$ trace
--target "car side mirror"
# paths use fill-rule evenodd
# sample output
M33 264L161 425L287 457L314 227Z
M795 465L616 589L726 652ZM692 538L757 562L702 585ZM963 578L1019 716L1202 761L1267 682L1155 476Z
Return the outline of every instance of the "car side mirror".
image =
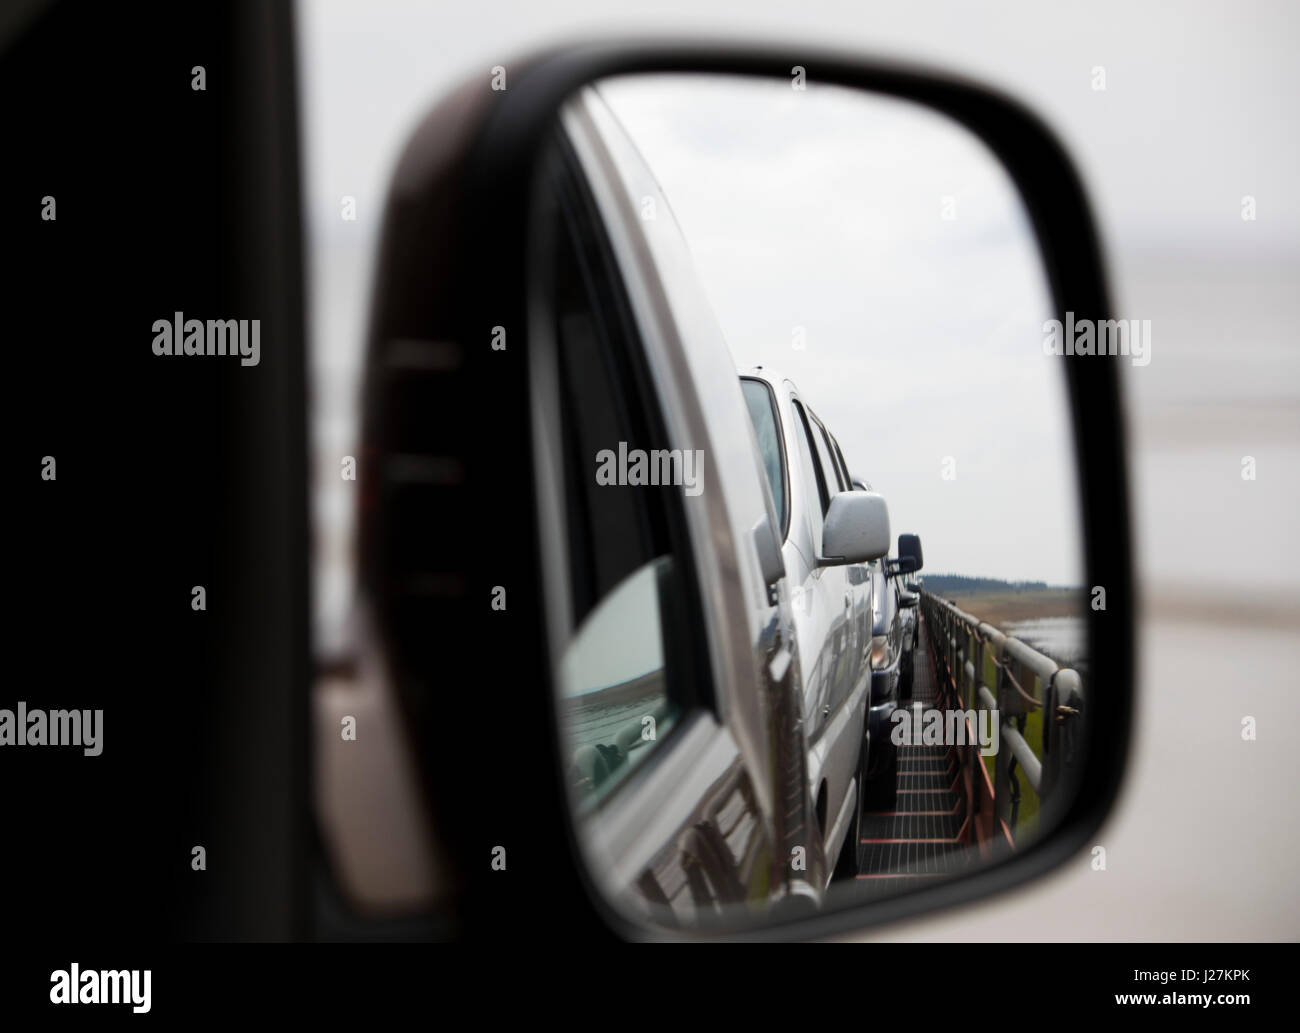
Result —
M903 573L910 573L922 569L923 563L921 544L919 536L914 534L900 534L898 538L898 572Z
M919 599L914 595L910 594L905 594L900 597L899 604L901 608L909 609L916 608Z
M824 522L821 555L817 561L822 567L872 561L888 553L890 541L889 517L885 499L878 493L854 490L841 492L832 497Z
M1114 325L1096 233L1077 170L1044 124L1009 97L942 75L839 55L727 48L594 45L543 52L514 65L509 91L469 80L418 125L394 175L380 241L367 355L357 577L406 698L456 914L490 915L502 928L561 924L585 937L824 936L962 903L1024 882L1086 849L1117 795L1130 733L1133 614L1117 341L1075 349L1076 334ZM920 538L902 534L893 561L886 500L868 490L838 491L813 515L854 456L878 455L897 452L876 480L942 539L944 571L914 610L914 672L876 671L897 714L915 676L945 713L943 750L966 776L935 795L949 821L914 851L874 851L871 840L911 835L900 789L930 745L894 743L876 692L840 692L875 637L861 619L889 598L873 581L922 569ZM847 331L808 367L799 335L788 359L844 445L819 420L758 441L716 303L742 328L810 221L848 206L873 217L853 220L804 286L810 298L843 297ZM1030 369L1046 422L1018 440L973 409L928 405L931 428L1014 475L1040 461L1062 464L1061 492L1022 478L970 501L932 497L931 450L857 420L864 368L889 379L896 413L938 397L967 397L965 354L1019 386ZM1000 627L996 593L945 605L960 583L1023 570L1066 586L1083 658L1057 660ZM744 232L724 233L713 269L701 274L673 211L741 211L755 199L787 201L758 249ZM843 255L889 271L866 302L911 320L906 364L892 335L852 333L863 272ZM482 693L446 693L446 646L511 662L484 665ZM510 739L510 763L490 763L495 719L485 697L508 709L513 727L554 730ZM649 577L612 599L622 580L663 554L673 559L670 590L650 593ZM880 560L868 593L805 569ZM507 576L486 572L470 541L518 541ZM481 845L509 839L512 845L509 879L490 872ZM948 197L958 168L978 173L978 196ZM1051 617L1052 592L1023 600L1029 617ZM1048 528L1027 567L1022 527ZM835 754L813 730L829 702ZM652 683L661 642L667 704ZM1106 610L1091 609L1087 586L1105 586ZM1001 554L1018 554L1015 570L990 569ZM596 455L619 453L613 480ZM515 476L501 476L502 455L518 458ZM791 145L773 154L773 131Z

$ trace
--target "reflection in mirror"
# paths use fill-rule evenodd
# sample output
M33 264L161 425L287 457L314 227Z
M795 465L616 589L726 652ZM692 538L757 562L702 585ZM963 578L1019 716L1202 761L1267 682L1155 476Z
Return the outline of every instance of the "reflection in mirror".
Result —
M569 779L573 796L582 811L596 804L634 768L670 730L678 709L667 695L659 592L670 583L671 559L662 556L631 574L605 597L581 625L561 659L559 685L570 760Z
M1046 346L1051 302L1033 233L1013 182L985 145L954 121L911 103L803 80L646 74L601 82L568 101L539 176L531 258L530 353L543 568L564 768L582 860L597 890L647 930L678 930L774 920L920 889L1000 862L1048 832L1068 801L1088 721L1081 532L1063 367ZM833 542L881 543L827 552Z

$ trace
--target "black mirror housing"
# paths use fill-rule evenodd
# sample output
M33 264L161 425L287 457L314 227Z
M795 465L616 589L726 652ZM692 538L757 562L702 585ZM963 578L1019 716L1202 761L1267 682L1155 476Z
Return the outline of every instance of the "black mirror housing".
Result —
M922 569L923 565L923 558L920 537L915 534L900 534L898 540L899 569L900 573L910 573Z
M649 933L606 904L583 867L561 778L518 779L519 770L560 772L563 762L554 734L523 737L511 765L483 765L474 754L478 798L515 800L512 835L529 846L530 860L503 879L489 870L478 844L498 842L500 815L465 802L464 778L472 753L448 745L444 729L479 723L483 694L509 701L513 719L524 727L550 728L554 722L540 573L533 563L517 564L510 582L512 605L508 634L511 663L489 672L482 693L437 693L446 676L444 653L429 646L431 625L468 655L501 655L503 615L465 600L487 596L480 556L462 546L468 533L480 540L537 541L536 490L500 476L500 458L530 439L528 271L529 229L540 159L563 103L585 85L608 76L651 72L702 72L789 78L792 66L818 81L918 102L969 128L1000 159L1023 197L1049 281L1053 316L1100 323L1113 317L1091 212L1074 166L1049 129L1018 102L967 81L884 62L799 50L752 50L688 42L678 45L561 47L512 64L509 91L474 82L417 127L393 178L379 249L371 320L363 425L366 505L359 520L359 581L375 612L394 676L414 714L436 713L411 728L446 855L447 883L458 887L460 911L499 931L554 923L595 944L611 937L645 938ZM1081 737L1078 790L1050 833L996 866L849 908L730 933L768 938L823 937L950 906L1008 889L1067 861L1088 844L1118 795L1131 728L1134 625L1125 457L1116 365L1089 355L1061 355L1073 417L1084 548L1083 584L1107 587L1107 610L1086 613L1091 677L1107 689L1090 702L1089 727L1100 733ZM397 456L408 469L412 455L454 462L459 482L475 490L383 479ZM922 569L920 537L904 533L891 574ZM486 345L483 328L509 328L509 350ZM463 533L427 534L427 511ZM478 435L463 434L487 409L498 414ZM411 412L439 414L433 427L402 416ZM539 672L522 686L517 671ZM769 554L764 577L778 571Z

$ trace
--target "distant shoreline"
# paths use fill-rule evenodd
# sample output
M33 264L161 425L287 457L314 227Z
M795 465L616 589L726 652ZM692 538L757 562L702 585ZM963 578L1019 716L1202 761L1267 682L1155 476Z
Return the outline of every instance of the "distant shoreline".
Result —
M950 599L962 610L1001 629L1008 623L1039 618L1064 617L1083 617L1086 595L1082 589L1060 588L1047 589L982 591L937 593L941 598Z

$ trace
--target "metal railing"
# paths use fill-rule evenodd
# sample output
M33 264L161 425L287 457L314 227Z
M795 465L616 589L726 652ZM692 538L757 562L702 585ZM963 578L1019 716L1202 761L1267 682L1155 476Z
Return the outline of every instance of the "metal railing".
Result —
M921 602L939 674L950 703L970 712L993 711L998 714L998 745L992 782L988 778L973 727L961 758L972 838L984 852L1014 847L1021 800L1020 772L1038 797L1040 816L1066 797L1059 791L1082 755L1080 740L1085 704L1083 684L1078 673L932 593L923 591ZM1024 736L1027 716L1035 710L1042 710L1042 756L1037 756ZM992 689L986 684L986 657L994 664L995 683Z

